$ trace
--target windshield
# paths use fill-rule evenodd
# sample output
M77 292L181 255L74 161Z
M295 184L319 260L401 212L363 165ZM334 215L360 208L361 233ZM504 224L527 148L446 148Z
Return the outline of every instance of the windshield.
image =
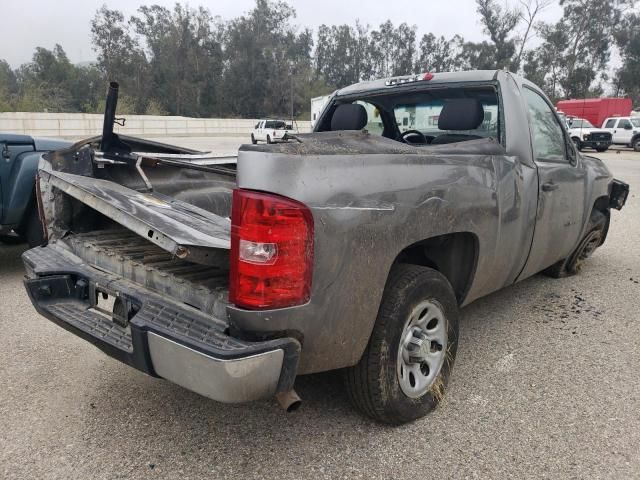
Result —
M632 118L631 121L634 127L640 127L640 118Z
M595 128L588 120L584 119L573 119L572 123L571 121L570 123L570 127L573 128Z

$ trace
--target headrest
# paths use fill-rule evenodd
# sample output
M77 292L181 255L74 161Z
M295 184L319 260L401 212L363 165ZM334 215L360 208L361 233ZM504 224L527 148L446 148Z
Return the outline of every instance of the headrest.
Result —
M334 112L331 121L331 131L356 130L360 130L364 128L368 122L368 118L366 110L361 104L342 104L337 107Z
M482 123L484 119L484 111L480 101L473 98L461 98L459 99L452 99L446 100L439 116L438 127L441 130L472 130L478 128Z

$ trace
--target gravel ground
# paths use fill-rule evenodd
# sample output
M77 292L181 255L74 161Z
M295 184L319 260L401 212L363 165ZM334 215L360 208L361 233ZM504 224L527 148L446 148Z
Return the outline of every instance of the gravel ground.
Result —
M427 418L397 429L378 425L356 414L348 404L338 375L332 373L299 378L296 387L304 402L298 413L284 414L272 400L236 406L218 404L159 379L153 379L107 357L93 347L36 315L23 289L20 255L25 246L0 247L0 386L0 478L14 478L398 478L640 478L640 283L640 201L633 192L623 212L614 212L609 239L576 277L558 280L537 276L480 300L463 310L459 353L445 404ZM634 192L640 190L640 154L628 152L601 155L616 175L630 183ZM181 139L182 143L200 148L210 140ZM238 140L230 139L225 145L231 149Z

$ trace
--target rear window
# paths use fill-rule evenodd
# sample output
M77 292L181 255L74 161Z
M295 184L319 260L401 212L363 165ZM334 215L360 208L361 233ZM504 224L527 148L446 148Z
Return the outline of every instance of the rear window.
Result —
M498 113L497 98L489 100L481 100L482 107L484 112L484 119L480 125L476 128L471 130L441 130L438 125L441 112L447 99L434 99L427 102L403 104L397 105L394 109L394 113L400 132L404 132L410 130L418 130L426 135L433 136L437 136L443 133L449 133L454 132L460 134L475 135L473 136L498 138Z
M276 120L272 121L267 121L265 127L265 128L270 129L285 129L286 127L285 122L281 121L277 121Z

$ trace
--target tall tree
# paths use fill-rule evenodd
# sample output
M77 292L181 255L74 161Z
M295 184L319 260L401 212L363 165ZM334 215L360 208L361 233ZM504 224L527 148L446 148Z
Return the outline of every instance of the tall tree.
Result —
M511 68L514 61L514 57L516 53L516 40L513 36L514 30L521 20L520 11L507 8L499 5L496 0L476 0L477 9L484 31L491 39L493 51L493 67L498 69Z
M195 10L177 3L172 10L156 5L139 7L139 16L133 16L130 21L136 33L143 37L149 60L149 73L154 92L154 99L163 101L169 113L180 115L188 114L199 116L212 114L222 73L222 47L221 43L222 27L213 18L208 10L202 7Z
M619 50L622 64L616 72L615 81L615 95L626 95L632 98L636 107L640 107L640 13L632 12L626 12L621 21L617 24L615 34L616 43Z
M417 26L410 26L404 22L395 28L391 21L387 20L377 30L373 30L370 35L369 49L373 76L379 78L412 73L414 66L416 35Z
M315 67L317 74L323 77L328 84L338 88L364 80L370 79L372 75L369 45L369 31L357 21L355 27L344 25L333 26L321 25L318 30L315 54Z
M96 13L91 22L91 35L93 47L97 54L98 66L108 81L118 81L121 85L125 96L129 97L127 102L133 104L133 110L143 114L149 94L148 81L149 71L146 57L123 14L119 11L109 9L104 4Z
M452 39L447 39L443 36L437 37L431 33L422 36L418 50L418 57L415 70L419 72L424 71L438 72L459 70L462 66L461 52L464 41L462 37L456 34Z

